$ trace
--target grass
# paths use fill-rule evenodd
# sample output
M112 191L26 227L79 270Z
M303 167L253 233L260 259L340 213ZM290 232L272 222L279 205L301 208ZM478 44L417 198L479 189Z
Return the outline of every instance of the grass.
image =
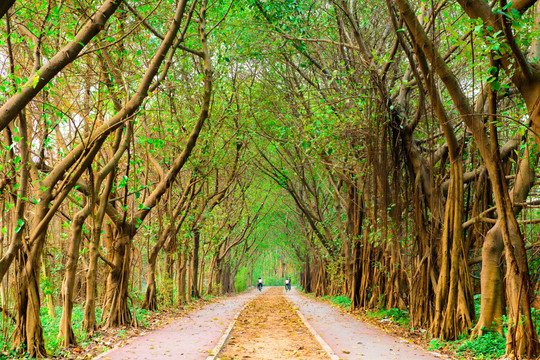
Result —
M345 308L350 308L351 304L351 300L348 298L344 296L336 296L330 299L330 300L332 303Z
M391 320L399 325L403 327L408 327L410 318L408 312L406 311L395 308L389 309L380 309L376 311L369 311L365 314L370 318L383 319L387 319Z
M495 332L488 332L474 339L469 338L466 334L455 341L446 341L439 339L432 339L428 345L428 350L435 351L445 350L455 354L458 356L467 356L468 358L481 359L496 359L505 355L505 345L506 341L504 337Z
M479 359L493 359L501 357L505 354L505 347L506 341L504 337L495 332L488 332L481 336L474 339L468 339L462 342L457 348L457 353L460 355L469 355Z
M62 339L58 337L60 320L61 318L62 307L56 307L55 311L56 315L55 317L50 316L47 307L42 307L40 316L43 330L45 345L49 356L69 356L69 353L63 348ZM26 357L17 349L11 349L11 341L14 325L9 319L4 324L0 319L0 360L11 359L17 357ZM88 340L85 333L82 329L82 323L84 312L84 307L80 306L74 306L72 317L72 326L77 342L84 347ZM148 317L149 311L143 309L137 308L136 314L138 325L146 327L148 324ZM101 309L96 308L96 315L99 321L101 315ZM125 331L120 329L119 334L121 337Z
M438 338L437 338L430 340L430 341L428 345L428 350L432 351L436 351L444 349L448 344L449 343L445 341Z
M62 311L62 307L56 307L55 311L56 313L56 317L50 317L46 307L41 307L41 319L43 328L44 338L47 350L51 356L67 355L62 345L62 339L58 337L60 320ZM74 306L72 317L72 325L75 336L78 343L82 344L86 338L86 333L82 329L82 324L84 313L84 307L80 306ZM98 319L101 317L101 309L96 308L96 315ZM142 310L137 310L137 319L143 315L138 313Z
M345 296L340 295L332 297L328 295L320 297L321 301L322 300L330 301L331 303L341 307L348 308L350 308L351 302L351 300ZM305 295L309 296L313 294L305 294Z

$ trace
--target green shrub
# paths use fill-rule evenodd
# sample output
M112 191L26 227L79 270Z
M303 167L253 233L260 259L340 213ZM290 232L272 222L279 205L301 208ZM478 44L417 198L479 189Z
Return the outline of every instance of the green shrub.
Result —
M350 308L351 304L351 300L348 298L344 296L336 296L331 299L331 301L332 303L346 308Z
M428 350L433 351L441 350L442 349L446 346L446 342L440 339L436 338L431 340L430 341L428 345Z
M457 353L460 355L470 355L476 358L491 359L497 358L503 356L505 353L505 345L506 341L504 337L495 332L488 332L476 338L464 341L457 349Z
M403 326L408 326L409 322L409 315L407 311L402 310L395 308L391 308L393 309L387 309L382 312L386 318L392 319L395 322Z
M477 319L480 317L481 303L481 294L478 294L474 295L474 304L476 317Z
M139 325L144 327L148 326L148 314L151 313L147 310L139 308L137 308L136 312L137 322ZM131 308L132 312L134 311Z
M540 337L540 309L537 309L533 307L532 309L531 307L531 316L537 333Z
M390 319L394 322L404 327L408 327L409 321L409 315L407 311L402 310L395 308L389 309L381 309L377 311L369 311L365 314L370 318L383 319Z
M10 342L14 327L13 324L9 318L0 318L0 360L9 359L15 358L17 354L16 350L11 348L11 342Z

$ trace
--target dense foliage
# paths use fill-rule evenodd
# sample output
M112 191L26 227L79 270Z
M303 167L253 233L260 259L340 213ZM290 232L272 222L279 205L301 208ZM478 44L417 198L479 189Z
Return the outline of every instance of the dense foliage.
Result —
M535 0L430 2L405 0L333 1L278 0L221 1L163 0L156 2L132 1L16 0L0 5L1 24L0 49L0 129L3 135L0 151L0 282L2 349L6 354L42 357L86 340L100 329L135 325L134 307L153 312L160 307L182 306L198 297L241 291L252 286L259 276L269 285L282 285L287 277L304 290L354 309L371 309L415 329L423 329L442 342L472 337L461 351L482 354L481 343L507 354L537 356L536 295L539 289L537 160L540 141L540 5Z

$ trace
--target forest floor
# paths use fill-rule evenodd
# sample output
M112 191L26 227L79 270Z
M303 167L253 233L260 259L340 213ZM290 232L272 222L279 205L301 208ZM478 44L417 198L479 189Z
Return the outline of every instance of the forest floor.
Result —
M392 359L421 359L432 360L441 359L440 355L429 352L408 340L387 333L379 328L361 321L353 315L325 302L307 297L295 289L285 294L283 287L265 288L261 294L255 289L247 292L215 301L172 321L167 325L134 339L101 355L96 359L208 359L212 351L230 329L230 324L237 319L227 341L215 359L309 359L313 360L326 359L375 359L379 360ZM312 335L309 328L320 337L320 342ZM307 325L300 319L299 315L305 319ZM325 343L327 351L322 350Z

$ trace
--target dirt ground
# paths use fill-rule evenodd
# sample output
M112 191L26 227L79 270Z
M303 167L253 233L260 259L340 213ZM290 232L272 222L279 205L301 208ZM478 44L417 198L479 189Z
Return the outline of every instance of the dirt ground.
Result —
M285 289L278 287L269 290L248 303L238 318L227 343L219 355L218 359L291 359L291 358L316 360L330 359L296 313L295 307L283 295Z

